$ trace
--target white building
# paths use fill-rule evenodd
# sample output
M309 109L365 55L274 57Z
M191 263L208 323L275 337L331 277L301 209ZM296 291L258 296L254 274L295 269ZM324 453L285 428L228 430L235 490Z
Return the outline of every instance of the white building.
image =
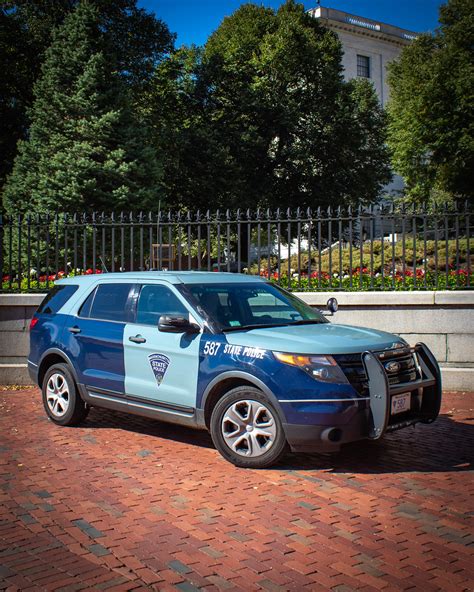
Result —
M386 79L387 71L387 64L397 58L403 48L416 38L417 33L391 25L330 8L319 6L308 11L308 12L337 34L342 44L344 53L343 57L344 75L346 80L358 77L369 78L373 83L382 105L386 105L389 94L389 90Z
M318 6L308 11L311 15L338 35L344 52L342 62L344 69L344 78L348 80L359 77L371 79L382 105L385 106L389 97L389 87L387 83L387 65L398 57L404 47L417 37L417 33L391 25L326 7ZM394 175L392 182L383 189L383 194L397 195L401 193L404 186L403 179L398 175Z

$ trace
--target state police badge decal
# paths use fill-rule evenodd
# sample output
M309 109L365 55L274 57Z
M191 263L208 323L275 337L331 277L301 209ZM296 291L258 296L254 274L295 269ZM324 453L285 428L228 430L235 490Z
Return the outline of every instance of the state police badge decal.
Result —
M170 361L168 357L162 354L155 353L148 356L150 363L152 369L158 386L159 387L162 382L167 369L169 365Z

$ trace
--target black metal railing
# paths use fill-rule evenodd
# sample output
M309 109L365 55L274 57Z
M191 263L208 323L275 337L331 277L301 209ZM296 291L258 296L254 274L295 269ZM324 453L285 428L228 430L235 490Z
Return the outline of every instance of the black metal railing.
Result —
M44 291L56 278L78 274L146 270L187 270L240 272L263 276L293 290L328 290L471 289L473 285L472 260L470 237L470 205L466 203L460 206L434 211L377 207L353 210L281 210L182 212L99 214L42 214L0 218L0 263L3 291Z

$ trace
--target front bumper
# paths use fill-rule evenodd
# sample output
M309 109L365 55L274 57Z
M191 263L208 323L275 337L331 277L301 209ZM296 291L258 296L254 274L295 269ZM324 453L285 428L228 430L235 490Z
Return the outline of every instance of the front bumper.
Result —
M292 424L283 424L288 444L293 452L330 452L339 450L342 444L352 442L366 438L368 433L370 420L370 412L367 407L366 409L360 409L354 414L349 423L344 424L324 425Z
M353 413L350 421L341 423L341 416L338 412L333 414L334 421L320 425L285 423L284 428L288 444L293 451L336 451L343 444L363 439L378 439L388 432L404 428L417 423L431 423L438 417L441 403L441 375L439 367L432 353L424 343L418 343L415 347L399 350L364 352L362 358L368 380L369 392L369 404L365 407L359 403L357 412ZM419 364L417 380L405 383L390 385L383 363L388 358L395 359L408 353L415 355ZM393 396L402 393L410 393L410 411L399 415L391 415L391 400Z

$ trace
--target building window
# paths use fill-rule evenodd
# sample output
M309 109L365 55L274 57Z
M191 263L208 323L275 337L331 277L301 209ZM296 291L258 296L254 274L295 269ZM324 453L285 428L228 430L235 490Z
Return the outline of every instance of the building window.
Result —
M361 55L357 55L357 76L360 77L370 78L370 57Z

